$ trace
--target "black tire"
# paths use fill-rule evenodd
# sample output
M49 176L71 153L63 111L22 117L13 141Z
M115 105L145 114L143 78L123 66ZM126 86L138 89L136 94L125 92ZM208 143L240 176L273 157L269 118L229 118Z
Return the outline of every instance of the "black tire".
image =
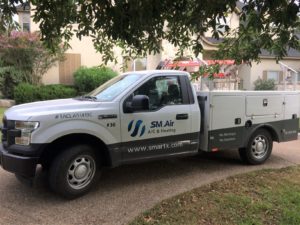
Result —
M66 198L71 199L81 196L88 192L93 186L100 176L101 168L100 162L97 158L93 148L87 145L76 145L71 147L70 147L57 156L52 163L49 170L49 185L52 190L57 193Z
M270 156L272 152L273 145L273 141L271 136L269 132L267 130L263 129L258 129L258 130L254 132L252 136L250 138L247 146L248 147L239 149L239 154L241 159L248 164L255 165L263 164Z

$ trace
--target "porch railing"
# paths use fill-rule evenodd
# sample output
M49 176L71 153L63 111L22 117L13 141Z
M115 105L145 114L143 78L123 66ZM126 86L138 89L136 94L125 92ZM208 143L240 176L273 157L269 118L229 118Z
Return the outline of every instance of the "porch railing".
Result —
M216 79L211 80L207 78L200 78L199 80L195 81L192 82L194 86L197 91L203 91L222 90L242 90L243 88L243 82L241 79L237 78L233 79L235 78Z

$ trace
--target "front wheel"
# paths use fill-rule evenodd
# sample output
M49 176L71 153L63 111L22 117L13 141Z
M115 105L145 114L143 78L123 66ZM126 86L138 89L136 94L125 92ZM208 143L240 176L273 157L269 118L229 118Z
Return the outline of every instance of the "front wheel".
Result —
M77 145L67 149L57 156L50 167L49 174L49 184L52 190L65 197L70 199L78 197L84 194L89 191L95 182L99 178L100 172L100 165L99 161L96 156L94 150L90 146L86 145Z
M273 146L273 142L272 138L270 134L267 130L263 129L258 129L258 130L254 132L254 133L249 140L247 147L239 149L239 153L242 160L249 164L255 165L262 164L270 157L272 150Z

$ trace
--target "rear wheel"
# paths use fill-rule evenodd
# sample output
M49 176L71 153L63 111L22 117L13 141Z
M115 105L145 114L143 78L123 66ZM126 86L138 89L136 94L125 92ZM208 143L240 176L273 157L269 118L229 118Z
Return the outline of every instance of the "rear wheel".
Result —
M271 136L269 132L264 129L258 129L258 130L254 132L254 133L249 140L249 142L246 148L243 148L239 149L239 153L242 160L249 164L256 165L264 163L270 156L272 151L273 145L273 141Z
M77 145L67 149L56 157L50 167L49 174L49 184L52 190L65 197L70 199L78 197L84 194L90 190L93 185L100 175L100 165L99 161L96 156L94 150L90 146L86 145Z

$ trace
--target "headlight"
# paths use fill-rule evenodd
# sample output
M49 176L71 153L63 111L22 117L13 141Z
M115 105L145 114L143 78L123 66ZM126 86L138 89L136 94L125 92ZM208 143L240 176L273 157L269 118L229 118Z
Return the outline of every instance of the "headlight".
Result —
M15 144L22 145L29 145L30 143L31 135L32 131L33 131L38 128L39 124L39 122L25 121L15 121L15 129L20 130L21 130L21 136L19 137L15 137Z

